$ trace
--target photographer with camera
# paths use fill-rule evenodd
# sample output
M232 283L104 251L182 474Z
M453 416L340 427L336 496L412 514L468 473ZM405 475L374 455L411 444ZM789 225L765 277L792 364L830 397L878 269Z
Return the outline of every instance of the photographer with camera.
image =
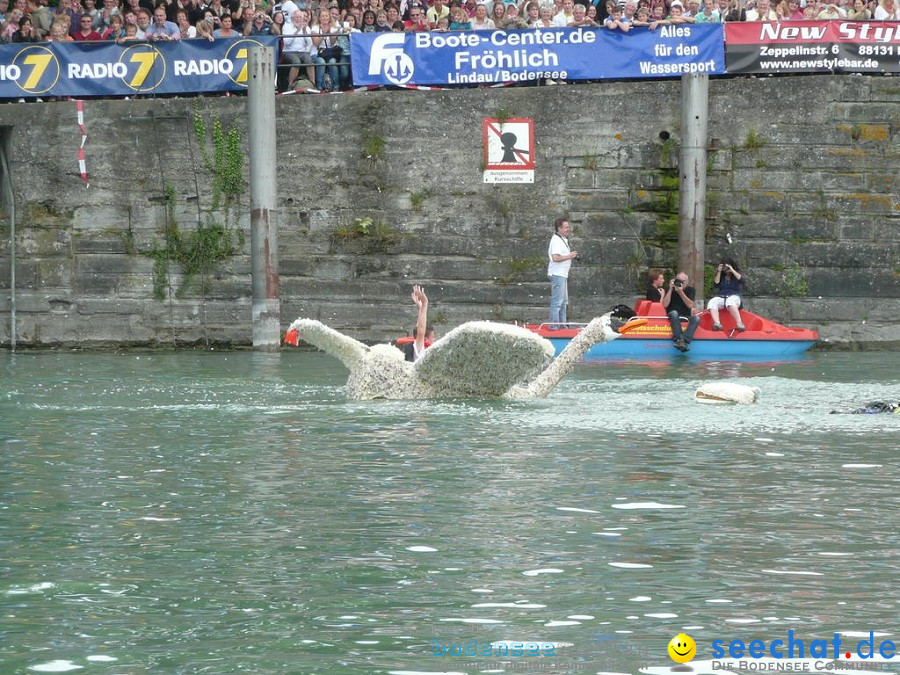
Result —
M566 327L568 298L567 281L570 268L573 260L577 259L577 252L570 250L568 239L571 230L571 226L566 218L558 218L554 224L554 233L551 238L548 250L549 263L547 272L551 283L551 297L548 323L550 330Z
M688 285L688 275L682 271L671 281L663 297L662 302L667 314L673 334L674 347L683 352L689 351L689 345L700 322L700 318L695 309L696 292L693 286ZM688 323L686 331L682 330L682 319L686 317Z
M722 330L719 313L722 306L726 308L733 318L738 331L744 331L745 327L741 320L739 310L742 303L741 297L746 283L746 279L732 258L727 258L717 266L714 281L715 296L711 298L707 306L713 318L713 324L712 329L718 331Z

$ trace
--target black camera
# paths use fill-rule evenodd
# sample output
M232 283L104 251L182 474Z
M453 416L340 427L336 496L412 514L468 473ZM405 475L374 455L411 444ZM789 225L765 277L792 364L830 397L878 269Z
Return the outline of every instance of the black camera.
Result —
M677 287L682 287L684 283L683 281L679 279L675 279L674 282L674 286Z
M579 255L577 255L574 259L575 261L580 262L582 261L582 257Z

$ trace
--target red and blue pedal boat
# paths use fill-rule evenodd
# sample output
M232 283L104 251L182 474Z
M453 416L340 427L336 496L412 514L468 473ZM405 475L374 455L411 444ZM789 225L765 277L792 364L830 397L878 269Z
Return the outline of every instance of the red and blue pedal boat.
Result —
M818 332L810 329L788 327L743 309L739 311L746 330L739 331L731 315L724 310L719 314L723 330L712 330L713 321L709 312L703 312L688 352L684 354L674 347L672 330L662 303L641 299L634 305L635 319L642 319L647 322L629 330L613 341L594 345L585 355L585 359L614 359L659 360L682 355L701 360L773 360L799 358L819 340ZM580 325L570 323L560 327L545 323L541 324L529 324L524 327L550 340L558 355L581 329ZM686 329L687 321L683 318L682 327Z

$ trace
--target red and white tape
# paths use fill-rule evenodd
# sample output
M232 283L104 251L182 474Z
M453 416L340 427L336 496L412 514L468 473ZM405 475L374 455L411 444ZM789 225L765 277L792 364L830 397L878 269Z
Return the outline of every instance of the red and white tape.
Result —
M84 123L83 100L76 100L78 125L81 133L81 140L78 152L78 164L81 177L85 182L87 187L91 187L87 173L84 147L87 140L87 131Z
M333 91L321 90L314 88L299 88L282 92L279 95L306 94L341 94L362 92L382 88L378 85L369 85L343 91Z
M363 92L382 89L384 85L366 85L343 91L333 91L321 90L314 88L299 88L282 92L279 94L283 96L297 94L342 94ZM404 85L388 85L401 89L423 91L443 91L456 89L453 87L448 87L402 84ZM484 88L495 88L511 86L517 82L501 82L488 85Z

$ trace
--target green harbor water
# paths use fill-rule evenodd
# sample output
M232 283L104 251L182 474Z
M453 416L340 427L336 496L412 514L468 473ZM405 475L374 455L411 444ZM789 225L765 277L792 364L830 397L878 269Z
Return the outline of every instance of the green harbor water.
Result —
M326 354L291 351L280 354L184 352L105 354L21 353L0 358L0 673L287 673L674 672L665 645L683 631L698 643L692 672L713 672L713 640L787 640L789 631L807 644L841 635L842 650L870 637L900 643L900 415L829 415L875 400L900 400L900 353L819 353L791 363L583 363L547 399L535 401L350 402L341 391L346 371ZM754 406L709 406L693 402L696 386L720 378L758 386L763 396ZM542 655L502 656L519 642L551 646ZM897 670L900 657L866 662L840 661Z

